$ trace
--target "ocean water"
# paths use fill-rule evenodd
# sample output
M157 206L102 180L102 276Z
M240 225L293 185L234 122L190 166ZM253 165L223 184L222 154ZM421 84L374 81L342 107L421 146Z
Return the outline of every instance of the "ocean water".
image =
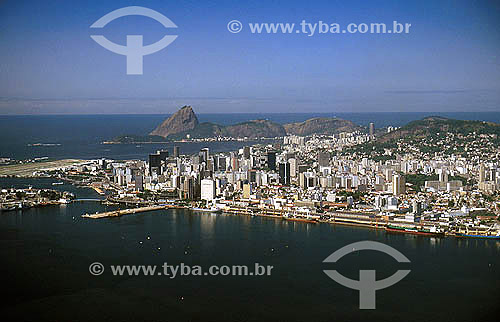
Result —
M64 158L78 158L87 159L104 157L118 159L145 159L148 154L161 148L172 149L173 144L143 144L103 145L102 142L118 136L127 134L146 135L169 115L44 115L42 116L0 116L0 157L8 157L16 159L24 159L37 157ZM268 119L282 124L292 122L299 122L314 117L335 116L349 120L361 125L367 126L372 121L376 127L397 126L402 126L413 120L417 120L430 115L438 115L458 119L491 121L500 123L500 112L476 113L419 113L347 113L315 114L311 113L295 114L279 114L275 113L263 114L198 114L199 122L212 122L226 125L256 119ZM204 146L208 146L214 151L225 151L237 149L245 144L239 143L183 144L181 146L181 153L194 153ZM52 144L59 144L54 146L28 146L35 143Z
M77 202L72 204L0 214L0 282L7 295L0 303L2 315L8 320L65 321L370 321L493 321L499 310L500 288L500 241L426 237L398 234L387 234L383 231L355 227L300 223L258 217L200 214L185 210L167 210L99 220L81 218L80 214L111 209L96 202ZM178 276L174 279L164 276L112 276L109 265L161 265L165 262L172 264L198 265L206 269L213 265L270 265L274 267L270 276ZM376 269L377 279L388 277L400 269L410 269L412 273L394 286L376 292L376 310L358 310L358 292L339 285L322 272L326 269L335 269L348 278L359 279L359 269ZM394 247L410 259L411 263L402 264L381 253L370 251L351 253L336 264L321 263L329 254L348 244L364 240L378 241ZM50 185L50 179L30 180L0 178L1 186ZM92 276L87 269L92 262L100 262L106 266L102 276ZM71 187L56 187L71 190L81 198L98 197L91 190Z

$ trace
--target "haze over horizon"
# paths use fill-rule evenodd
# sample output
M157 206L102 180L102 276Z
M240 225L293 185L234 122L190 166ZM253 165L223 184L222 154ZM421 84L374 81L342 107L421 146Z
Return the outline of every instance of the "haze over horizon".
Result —
M0 54L0 114L171 114L184 105L191 105L197 113L309 113L376 112L500 112L500 6L492 1L387 1L372 3L364 1L315 1L314 5L298 1L287 1L240 3L229 1L204 2L200 1L170 2L156 0L142 1L53 1L49 3L33 1L8 1L0 3L0 39L3 44ZM154 43L166 34L178 35L177 39L165 49L144 57L144 75L125 75L125 57L104 49L89 37L97 32L88 28L98 19L112 10L137 4L155 10L171 19L179 28L169 30L150 18L133 16L119 18L98 32L117 44L125 44L126 35L144 35L144 44ZM282 22L299 24L303 20L313 23L320 21L339 24L382 22L390 25L394 20L413 24L409 34L317 34L310 37L303 34L251 34L248 29L248 23ZM227 31L227 23L234 19L240 20L246 29L236 35Z

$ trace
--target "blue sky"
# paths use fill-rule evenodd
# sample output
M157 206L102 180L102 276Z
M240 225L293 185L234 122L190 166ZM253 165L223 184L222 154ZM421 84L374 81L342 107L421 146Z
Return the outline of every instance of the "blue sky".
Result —
M500 111L500 5L493 1L248 1L37 1L7 0L0 3L0 114L170 113L188 103L201 113L250 112L318 112L431 111ZM412 23L410 34L318 34L312 37L302 34L251 34L247 24L257 22L279 22L299 24L303 19L312 23L320 21L339 24L381 22L391 25L393 20ZM179 35L173 43L161 51L144 57L144 75L125 75L125 56L115 54L101 47L89 37L96 32L116 43L125 44L127 35L143 35L145 44L155 43L166 34ZM171 19L179 28L170 30L148 17L131 16L119 18L97 32L88 27L99 18L113 10L132 5L139 5L156 10ZM234 18L244 23L242 32L235 34L228 32L227 23Z

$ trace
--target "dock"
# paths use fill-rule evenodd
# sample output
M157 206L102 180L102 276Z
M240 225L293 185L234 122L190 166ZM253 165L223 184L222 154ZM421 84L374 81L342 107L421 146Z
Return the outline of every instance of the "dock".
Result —
M100 188L96 186L91 186L91 187L94 191L100 195L105 195L105 192Z
M145 207L135 208L105 212L101 213L89 214L82 215L83 218L99 219L104 218L116 217L120 217L124 215L134 214L138 213L145 212L160 210L172 208L171 206L166 205L162 205L160 206L149 206Z

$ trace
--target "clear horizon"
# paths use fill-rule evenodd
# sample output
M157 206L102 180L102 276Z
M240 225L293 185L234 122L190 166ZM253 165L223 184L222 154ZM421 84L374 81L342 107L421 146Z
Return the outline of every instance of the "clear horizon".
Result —
M238 115L271 115L275 114L292 115L327 115L332 117L336 114L342 115L345 114L401 114L425 114L424 117L436 115L437 116L442 116L439 114L473 114L477 113L481 114L496 113L500 113L500 111L400 111L396 112L388 111L372 111L350 112L255 112L251 113L247 112L211 112L199 113L195 111L195 115L229 115L233 114ZM172 115L177 111L173 111L168 113L92 113L30 113L22 114L18 113L8 114L0 114L1 117L18 116L121 116L119 115L127 116L131 116L135 115L140 116L167 116Z
M35 1L4 1L0 6L0 38L3 44L0 58L0 114L171 114L184 105L191 105L198 113L295 112L317 113L366 112L463 112L474 111L495 112L500 110L500 7L490 1L419 1L403 2L390 0L377 3L362 1L316 1L312 4L298 1L255 2L243 4L230 1L168 3L158 0L140 1L59 1L48 4ZM252 34L248 28L249 23L293 23L299 25L302 21L316 22L321 21L343 24L383 22L389 24L395 21L411 23L411 32L404 34L295 34ZM126 35L143 35L145 45L154 43L167 34L178 35L177 39L165 49L143 57L144 75L126 75L125 70L125 57L106 50L89 37L94 34L101 34L118 44L126 44ZM136 4L155 10L173 21L178 28L166 28L149 17L134 16L122 17L97 31L89 28L95 21L113 10ZM228 32L228 21L239 20L245 25L240 33Z

